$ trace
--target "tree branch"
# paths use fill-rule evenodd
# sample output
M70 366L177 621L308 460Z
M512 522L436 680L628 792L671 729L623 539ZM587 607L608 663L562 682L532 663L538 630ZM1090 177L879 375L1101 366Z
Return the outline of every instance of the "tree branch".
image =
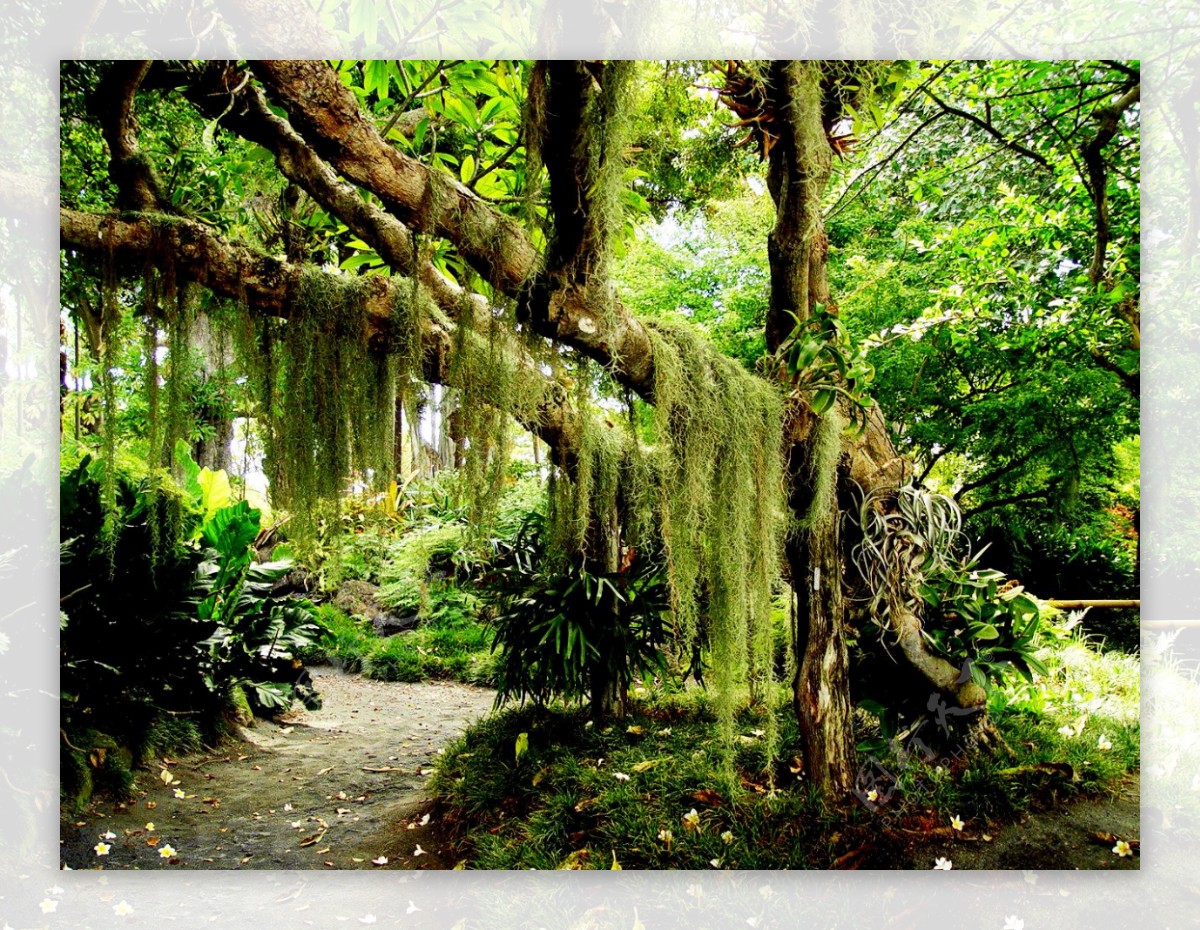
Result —
M1007 148L1031 160L1045 170L1052 170L1052 166L1045 157L1014 140L1009 139L988 120L984 120L975 114L951 105L943 101L927 88L923 88L923 92L946 113L957 117L975 125Z
M293 127L315 151L349 179L378 195L386 209L407 225L452 241L473 269L499 291L517 298L542 265L542 258L523 229L456 180L394 150L363 115L355 96L322 61L263 61L250 64L270 95L287 110ZM551 300L544 315L530 321L536 333L579 350L607 368L617 380L649 401L653 396L653 349L647 329L614 300L607 327L600 327L584 293L568 289Z
M110 154L109 173L118 190L117 207L123 210L161 210L161 188L148 163L140 152L138 142L138 126L135 109L136 93L152 62L120 60L112 63L97 87L90 103L100 123Z
M1040 491L1033 491L1002 498L997 498L986 502L974 508L963 509L963 518L1015 503L1021 503L1034 500L1050 500L1051 490L1042 490Z
M60 240L62 247L99 255L110 254L117 263L141 270L147 261L172 261L177 272L220 295L247 302L254 313L289 318L300 288L303 267L229 243L209 227L198 222L154 214L115 216L88 213L60 208ZM565 390L545 378L534 366L514 359L518 376L527 380L520 390L541 397L537 416L521 424L554 447L563 460L569 459L578 447L577 426L565 403ZM364 307L372 336L386 337L392 330L392 308L397 298L407 298L411 284L403 279L374 275L361 279L366 291ZM452 341L449 329L435 322L424 319L421 334L423 378L429 382L453 384L450 360Z
M1129 373L1119 366L1116 362L1105 355L1098 349L1093 349L1090 354L1094 361L1101 367L1115 375L1135 398L1140 398L1140 372Z
M1105 277L1106 251L1111 238L1107 198L1107 166L1102 153L1103 149L1115 136L1124 112L1140 100L1140 80L1127 90L1113 103L1096 111L1095 117L1099 124L1096 135L1082 146L1082 156L1087 169L1087 178L1093 202L1096 234L1093 258L1088 271L1089 281L1094 285L1100 283Z

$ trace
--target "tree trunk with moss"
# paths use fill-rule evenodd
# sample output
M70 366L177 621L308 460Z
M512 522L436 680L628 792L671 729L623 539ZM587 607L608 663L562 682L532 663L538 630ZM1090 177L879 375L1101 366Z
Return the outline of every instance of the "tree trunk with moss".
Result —
M826 794L848 791L853 783L854 745L842 583L842 559L836 486L841 457L841 422L832 409L826 421L816 417L805 407L793 406L784 441L789 444L789 502L796 524L787 536L785 551L798 608L794 705L801 733L806 776ZM797 324L808 320L818 305L829 306L825 261L828 248L821 213L821 199L830 174L832 154L822 120L822 72L817 62L775 62L769 75L769 93L779 121L779 139L771 150L768 185L776 206L776 222L767 242L772 284L766 328L769 350L778 350Z

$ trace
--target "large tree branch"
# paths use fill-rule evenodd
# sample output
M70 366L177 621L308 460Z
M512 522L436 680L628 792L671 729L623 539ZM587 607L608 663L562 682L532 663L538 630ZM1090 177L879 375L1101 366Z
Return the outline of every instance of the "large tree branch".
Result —
M60 241L63 248L110 257L118 264L142 270L147 262L172 262L176 272L223 296L247 302L252 312L288 318L298 297L304 267L232 244L203 223L153 214L102 215L60 208ZM521 424L557 449L562 461L570 458L577 447L577 427L565 404L565 392L524 360L513 359L515 374L523 380L522 391L541 398L536 415ZM402 279L373 275L364 278L364 309L372 336L387 338L392 331L394 302L409 297L411 283ZM420 335L424 381L453 384L452 337L447 327L431 320L423 320Z
M324 162L286 122L271 111L259 88L243 82L243 72L222 62L214 62L191 74L186 95L208 119L220 118L222 126L274 153L281 174L304 189L317 203L344 222L355 235L373 246L382 259L398 273L411 274L415 271L422 284L429 288L436 302L454 316L461 305L464 291L440 274L428 261L421 261L414 250L412 231L392 215L363 199L354 187L340 180L328 164Z
M436 172L390 147L362 112L354 95L325 63L305 61L261 61L250 65L271 96L284 107L296 132L345 177L378 195L386 208L406 225L451 240L476 272L499 291L517 298L541 267L542 258L523 229L445 173ZM566 288L552 296L542 312L533 314L529 321L536 332L580 351L608 368L615 378L649 401L653 398L653 348L647 329L615 301L601 328L585 293L577 288Z
M101 124L102 131L110 152L109 173L118 190L117 207L124 210L156 210L161 208L161 189L148 163L140 152L138 142L138 126L135 110L136 93L151 65L150 61L134 61L120 60L112 63L97 88L92 100L92 106Z

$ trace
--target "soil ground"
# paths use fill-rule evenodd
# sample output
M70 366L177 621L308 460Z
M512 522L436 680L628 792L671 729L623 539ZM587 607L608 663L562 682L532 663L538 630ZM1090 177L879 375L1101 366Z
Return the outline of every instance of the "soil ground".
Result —
M136 799L124 805L99 799L82 815L61 825L61 862L72 869L451 869L457 864L442 838L424 787L441 751L467 727L492 709L494 691L447 682L382 683L326 667L311 670L324 707L318 711L295 709L275 722L260 721L243 732L248 741L171 761L161 768L173 780L167 785L158 772L140 772ZM1110 833L1125 840L1139 837L1138 785L1132 778L1115 797L1080 801L992 831L990 842L971 829L953 837L911 837L899 861L914 869L930 869L937 857L951 858L955 869L1137 869L1139 857L1119 858L1092 833ZM110 845L106 856L95 853L99 841Z
M1139 840L1140 834L1139 783L1134 776L1123 784L1115 796L1097 799L1078 800L1063 808L1024 815L1022 821L991 831L991 841L983 839L984 831L966 828L958 838L920 841L909 849L909 868L930 870L939 857L950 859L954 869L1012 870L1139 869L1140 853L1121 858L1112 852L1116 839ZM1113 840L1101 841L1095 834L1112 835Z
M329 668L310 670L324 706L318 712L296 708L275 722L260 720L244 731L247 743L222 746L218 752L186 756L163 768L175 781L166 785L157 772L139 773L137 801L124 805L102 800L61 827L61 859L70 868L314 869L453 868L439 852L433 824L421 824L426 782L441 749L493 707L493 691L449 682L383 683ZM98 857L94 847L108 831L115 834L108 855ZM177 854L164 858L160 851L169 845Z

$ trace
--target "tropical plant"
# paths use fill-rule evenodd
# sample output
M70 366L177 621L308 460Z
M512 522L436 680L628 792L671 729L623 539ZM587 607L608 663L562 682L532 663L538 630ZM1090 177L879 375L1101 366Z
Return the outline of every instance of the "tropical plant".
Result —
M979 567L980 552L968 558L960 508L949 497L910 485L891 495L864 495L856 517L861 539L852 551L853 561L864 583L871 616L889 618L899 610L923 617L922 636L935 652L968 671L973 681L984 688L989 680L1000 682L1009 668L1030 679L1033 671L1046 672L1034 653L1039 622L1039 605L1015 582L1009 582L1001 572ZM889 627L881 623L881 634L886 638Z
M556 697L579 700L590 694L594 706L603 699L602 690L611 689L620 708L627 690L642 675L665 672L663 646L668 637L669 592L662 567L653 559L637 555L616 572L597 572L570 559L554 558L548 550L546 520L540 513L531 513L512 542L499 542L491 589L499 601L493 650L498 650L498 702L531 700L541 706Z
M319 700L308 688L295 689L298 670L297 651L315 644L318 630L313 617L313 605L305 600L274 597L273 588L292 569L293 561L287 556L263 564L254 560L252 545L259 531L260 512L242 501L217 511L200 528L206 556L196 571L196 613L201 621L215 625L212 635L206 640L207 654L203 666L205 683L215 694L226 694L235 686L241 686L251 701L264 711L286 711L295 695L308 705L319 707Z

